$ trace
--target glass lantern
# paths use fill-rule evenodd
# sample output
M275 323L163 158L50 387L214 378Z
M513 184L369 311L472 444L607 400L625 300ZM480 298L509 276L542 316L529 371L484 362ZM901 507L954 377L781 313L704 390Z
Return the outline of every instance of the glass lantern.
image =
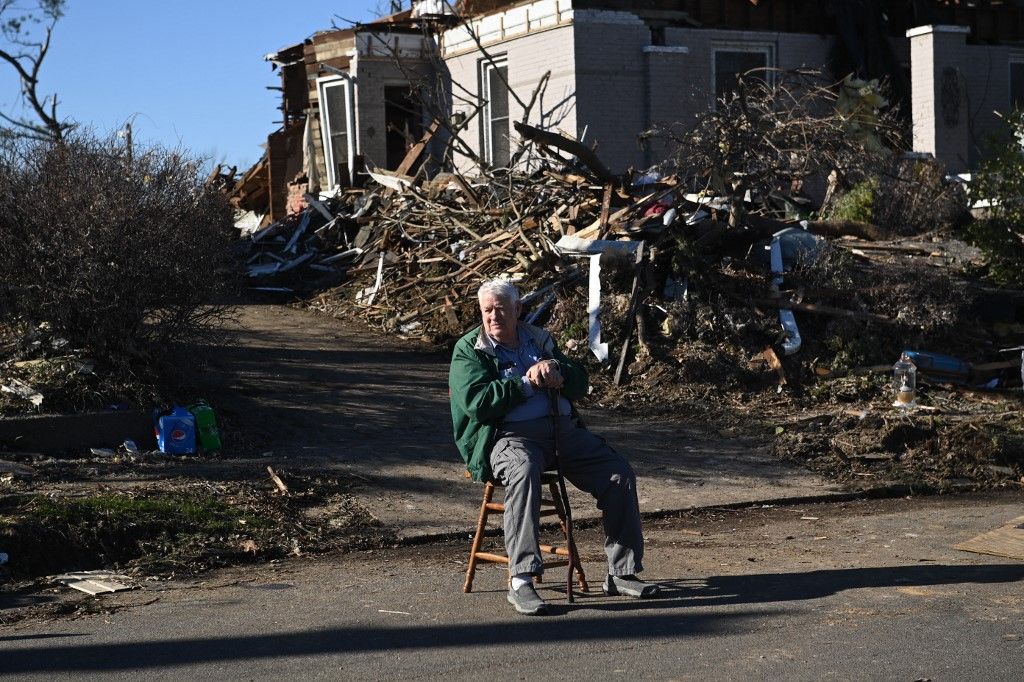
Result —
M916 367L905 351L893 367L893 376L894 406L906 410L916 406Z

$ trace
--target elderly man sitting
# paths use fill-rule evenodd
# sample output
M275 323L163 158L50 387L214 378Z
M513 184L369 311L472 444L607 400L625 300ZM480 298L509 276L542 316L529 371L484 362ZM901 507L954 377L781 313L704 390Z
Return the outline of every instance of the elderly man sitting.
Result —
M634 474L627 460L583 426L570 401L586 396L589 384L585 370L562 354L547 331L518 320L522 309L517 289L505 280L486 281L477 292L483 324L461 338L454 347L449 379L451 407L456 443L475 481L498 480L505 486L504 533L511 577L508 600L520 614L535 615L546 613L546 605L534 589L532 577L544 571L538 538L542 472L553 467L557 442L560 467L567 480L595 497L603 518L608 574L603 586L605 594L646 598L656 596L659 587L636 578L642 570L643 541ZM554 419L549 389L557 390L558 417Z

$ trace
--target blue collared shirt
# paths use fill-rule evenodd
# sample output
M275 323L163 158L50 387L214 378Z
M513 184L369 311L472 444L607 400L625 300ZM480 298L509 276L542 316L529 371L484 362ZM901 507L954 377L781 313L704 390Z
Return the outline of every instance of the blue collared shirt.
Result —
M499 375L504 379L516 377L520 378L524 392L528 400L512 409L504 418L504 422L524 421L544 417L551 414L549 397L546 390L537 390L525 376L528 369L544 358L531 336L522 329L517 329L519 344L517 348L509 348L500 344L491 337L499 363ZM559 395L559 413L563 415L571 415L571 405L565 397Z

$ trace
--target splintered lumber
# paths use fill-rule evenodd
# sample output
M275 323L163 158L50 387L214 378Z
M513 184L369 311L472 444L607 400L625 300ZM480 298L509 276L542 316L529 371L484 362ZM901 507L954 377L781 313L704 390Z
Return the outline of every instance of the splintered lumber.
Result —
M27 479L31 478L36 474L35 469L29 466L6 460L0 460L0 475L8 475L14 478L22 478Z
M796 302L781 298L776 299L756 299L752 301L757 305L769 305L804 312L829 316L863 320L892 325L897 324L894 320L877 314L843 309L825 305Z
M481 203L479 198L462 175L457 173L452 177L455 183L471 203L474 208L481 208Z
M407 175L411 169L419 159L428 144L435 134L439 126L438 121L433 121L429 127L424 133L420 140L413 145L408 151L398 167L395 171L397 175Z
M603 240L607 232L610 206L613 189L612 183L605 184L599 219L599 227L598 232Z
M267 465L267 470L272 481L282 495L289 495L289 490L287 486L271 466Z
M640 281L644 251L644 242L641 241L636 251L636 256L631 296L626 321L625 339L623 343L613 381L615 385L620 385L622 376L639 305L641 292Z

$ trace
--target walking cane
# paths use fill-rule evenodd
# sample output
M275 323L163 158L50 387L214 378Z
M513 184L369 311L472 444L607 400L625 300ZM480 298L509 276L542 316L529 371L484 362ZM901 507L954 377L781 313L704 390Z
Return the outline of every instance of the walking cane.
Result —
M549 389L548 393L551 411L553 429L555 470L557 478L562 507L565 517L565 527L567 543L568 561L567 588L567 599L569 603L574 603L574 596L572 584L573 580L573 572L578 564L573 533L572 517L564 477L561 469L558 436L558 419L559 415L558 402L558 389Z

